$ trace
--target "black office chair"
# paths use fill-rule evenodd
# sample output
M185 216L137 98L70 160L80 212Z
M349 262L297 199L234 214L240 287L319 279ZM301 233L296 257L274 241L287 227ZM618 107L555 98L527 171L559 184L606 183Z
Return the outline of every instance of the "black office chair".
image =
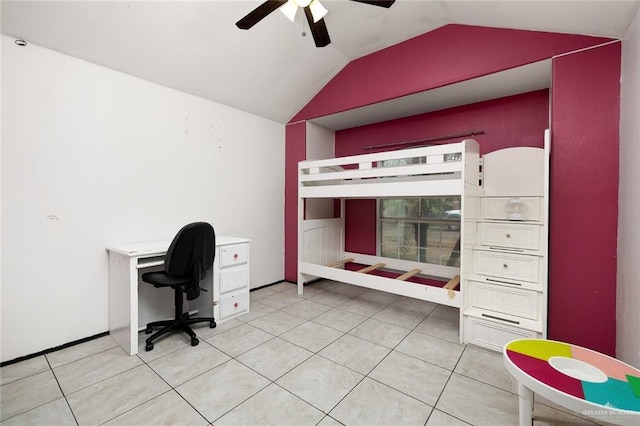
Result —
M183 314L183 293L187 295L187 300L195 300L200 294L200 280L206 277L208 270L212 268L215 255L215 233L213 228L209 223L198 222L185 225L177 234L169 247L165 257L164 266L164 271L150 272L142 274L142 280L157 288L170 287L174 290L175 300L175 319L148 323L145 332L151 334L153 327L164 327L146 339L146 351L150 351L154 348L153 341L168 333L181 330L190 336L192 346L198 345L199 341L194 332L189 325L202 322L210 322L210 328L216 328L215 318L209 317L198 317L190 318L188 312Z

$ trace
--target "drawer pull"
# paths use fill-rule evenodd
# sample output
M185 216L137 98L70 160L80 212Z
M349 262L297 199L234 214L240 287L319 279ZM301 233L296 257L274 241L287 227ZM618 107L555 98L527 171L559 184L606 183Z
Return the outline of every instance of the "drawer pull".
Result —
M518 253L524 253L524 250L520 249L512 248L508 247L496 246L489 246L489 248L493 250L508 251Z
M236 252L233 256L234 259L237 259L238 258L238 254Z
M237 310L238 306L238 303L236 303L238 302L234 303L234 308L236 308Z
M506 236L506 238L510 238L511 237L510 233L508 233L504 236Z
M503 266L502 264L503 268L507 269L508 268L508 264L503 264Z
M486 278L486 281L489 282L504 284L516 286L521 286L523 285L519 283L515 283L498 280Z
M481 315L484 317L492 319L510 323L518 325L521 323L519 321L502 318L495 316L482 313Z

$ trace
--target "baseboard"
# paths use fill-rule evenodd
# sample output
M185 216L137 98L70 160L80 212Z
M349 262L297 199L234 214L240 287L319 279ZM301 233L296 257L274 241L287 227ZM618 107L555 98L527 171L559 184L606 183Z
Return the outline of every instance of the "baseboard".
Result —
M83 343L96 339L109 335L109 331L107 331L88 337L77 340L58 346L35 353L23 356L7 361L0 363L0 367L6 366L30 359L43 355L44 355L74 346Z

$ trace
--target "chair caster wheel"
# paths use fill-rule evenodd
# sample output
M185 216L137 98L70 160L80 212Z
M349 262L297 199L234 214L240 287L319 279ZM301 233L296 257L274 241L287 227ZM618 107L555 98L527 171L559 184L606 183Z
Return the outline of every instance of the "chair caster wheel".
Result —
M211 321L210 324L210 328L214 328L216 327L216 323L215 321Z
M195 337L192 337L191 340L191 346L197 346L199 343L199 339Z
M149 351L153 350L154 346L152 343L147 343L145 347L146 352L147 351Z

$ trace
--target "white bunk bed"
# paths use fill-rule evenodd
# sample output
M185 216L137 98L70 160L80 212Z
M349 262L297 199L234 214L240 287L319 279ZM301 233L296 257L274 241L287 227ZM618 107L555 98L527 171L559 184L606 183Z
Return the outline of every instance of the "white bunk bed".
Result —
M304 284L319 277L459 308L463 308L464 271L469 269L465 255L476 242L475 223L477 217L479 196L481 192L479 166L480 162L478 142L470 139L456 143L321 160L300 162L298 170L298 213L299 217L298 238L298 294L303 294ZM428 196L461 196L461 256L460 268L413 262L349 252L344 252L344 199L351 198L427 197ZM341 217L315 219L305 214L305 206L314 205L314 199L341 199ZM419 163L392 167L377 167L381 161L407 159L406 163L412 163L415 158L420 158ZM419 276L437 279L445 285L441 287L411 282L412 277ZM377 269L392 270L398 275L395 279L367 273ZM367 267L354 271L343 268L346 263L360 264Z

